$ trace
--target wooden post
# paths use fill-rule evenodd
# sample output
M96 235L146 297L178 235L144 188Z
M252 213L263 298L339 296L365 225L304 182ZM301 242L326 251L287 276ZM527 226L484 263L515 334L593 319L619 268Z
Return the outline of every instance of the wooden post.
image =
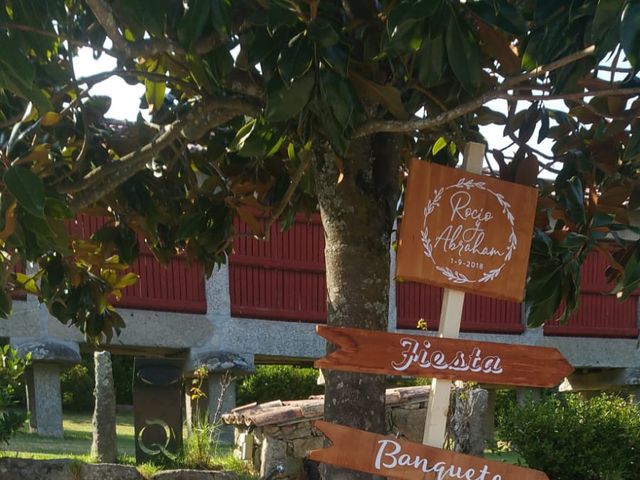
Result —
M423 438L423 444L438 448L442 448L445 440L447 419L451 392L452 380L434 379L432 382ZM438 333L439 337L455 338L459 336L460 326L465 293L461 291L445 288L444 292L441 313ZM485 148L484 144L470 142L465 145L463 169L472 173L481 174Z

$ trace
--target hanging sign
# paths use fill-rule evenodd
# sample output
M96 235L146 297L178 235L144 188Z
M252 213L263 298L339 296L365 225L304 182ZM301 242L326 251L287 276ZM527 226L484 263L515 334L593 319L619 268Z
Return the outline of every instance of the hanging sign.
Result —
M322 421L315 421L314 426L326 435L332 444L330 447L309 452L308 456L311 460L391 478L425 480L548 480L547 474L539 471L440 449L347 427Z
M411 163L397 253L397 279L416 281L514 301L522 301L537 199L536 189L414 159Z
M337 350L318 360L313 364L318 368L356 372L471 381L491 384L548 388L557 385L573 372L573 368L558 350L554 348L506 344L383 332L378 331L317 325L317 333L338 346Z

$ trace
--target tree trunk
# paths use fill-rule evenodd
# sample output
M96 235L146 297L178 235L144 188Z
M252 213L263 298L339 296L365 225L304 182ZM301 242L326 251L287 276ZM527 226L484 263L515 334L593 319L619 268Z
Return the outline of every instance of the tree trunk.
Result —
M345 326L386 331L388 318L389 266L390 237L395 217L399 188L400 137L396 135L379 135L354 141L344 159L340 158L327 147L316 148L315 169L316 188L326 239L327 322L333 326ZM384 402L385 376L325 371L325 420L373 432L385 433L385 407ZM324 477L334 480L371 478L371 475L327 466L322 473ZM327 350L331 351L335 347L328 345Z

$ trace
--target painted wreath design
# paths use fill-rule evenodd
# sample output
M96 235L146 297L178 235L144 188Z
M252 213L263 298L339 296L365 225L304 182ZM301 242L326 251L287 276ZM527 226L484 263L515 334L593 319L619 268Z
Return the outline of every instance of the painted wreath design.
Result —
M459 284L470 283L485 283L497 278L506 264L510 261L517 246L517 238L515 234L514 217L510 210L511 205L506 200L503 195L495 192L486 186L485 182L472 179L467 179L463 177L457 183L439 189L434 191L434 197L427 202L424 211L424 216L423 227L421 231L421 239L424 253L426 257L430 258L438 271L451 282ZM511 230L508 241L509 241L505 255L503 264L496 268L483 272L482 276L477 280L472 280L462 273L448 267L444 267L437 265L433 256L433 246L429 234L427 220L436 207L439 207L444 191L455 188L470 190L474 188L486 191L495 197L511 227Z

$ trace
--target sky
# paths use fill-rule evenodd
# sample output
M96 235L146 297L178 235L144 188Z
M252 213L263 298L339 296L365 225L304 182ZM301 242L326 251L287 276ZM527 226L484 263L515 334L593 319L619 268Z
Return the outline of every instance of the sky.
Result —
M135 120L139 112L140 99L145 90L143 85L129 85L119 77L113 76L108 79L94 86L90 92L93 95L105 95L112 98L112 102L111 107L106 116L110 118ZM74 58L74 67L77 78L80 78L115 69L117 65L116 60L108 55L104 54L97 60L93 58L93 50L88 48L81 48L78 52L78 56Z

